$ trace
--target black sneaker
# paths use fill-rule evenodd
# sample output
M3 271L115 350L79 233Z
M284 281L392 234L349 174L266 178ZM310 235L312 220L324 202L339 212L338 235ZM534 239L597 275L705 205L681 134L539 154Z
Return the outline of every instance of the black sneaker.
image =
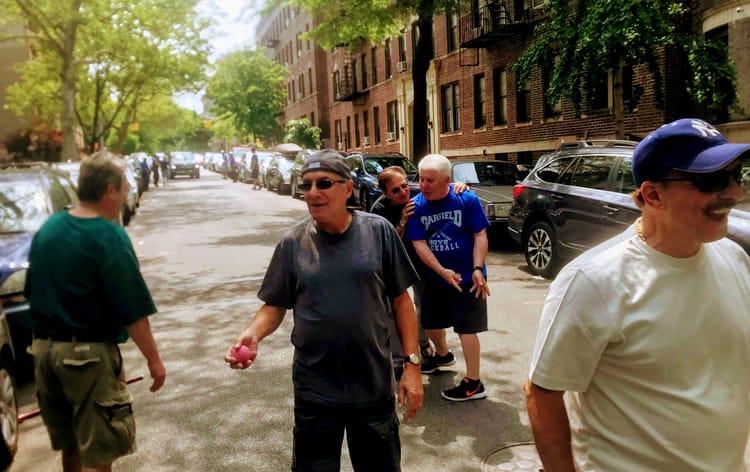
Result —
M431 357L427 357L423 359L421 367L421 374L429 374L434 372L438 370L438 365L436 359L436 355Z
M455 364L455 358L452 352L449 351L446 355L442 356L438 354L435 354L434 358L438 367L445 367L450 366Z
M460 384L454 388L448 389L442 392L442 397L447 400L451 401L462 402L460 401L474 400L486 398L486 393L481 380L471 380L466 377L464 377Z

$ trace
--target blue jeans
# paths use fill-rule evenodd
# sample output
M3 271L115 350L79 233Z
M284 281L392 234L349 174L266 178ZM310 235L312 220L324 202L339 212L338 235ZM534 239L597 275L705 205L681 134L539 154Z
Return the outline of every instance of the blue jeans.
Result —
M398 427L399 423L393 398L375 403L343 406L328 406L296 398L294 412L295 418L292 472L339 472L343 437L346 432L348 446L353 467L356 472L400 472L401 449Z

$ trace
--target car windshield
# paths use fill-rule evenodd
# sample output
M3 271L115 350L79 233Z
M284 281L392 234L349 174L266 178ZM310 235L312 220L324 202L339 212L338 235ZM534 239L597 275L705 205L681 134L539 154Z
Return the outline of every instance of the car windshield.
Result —
M172 162L191 162L195 159L194 158L192 153L179 152L177 153L173 153L172 156Z
M38 230L49 215L46 195L41 185L35 180L25 179L23 180L6 180L0 181L0 233L25 232L33 232Z
M283 157L278 160L278 168L281 170L290 170L293 165L293 161L286 158L287 157Z
M367 173L373 175L378 175L384 168L391 166L398 166L403 168L408 175L417 175L418 170L414 163L403 157L379 156L374 156L372 157L368 157L364 159L364 166Z
M507 186L516 184L516 178L513 166L506 163L488 161L486 162L476 162L458 163L453 166L453 180L463 182L470 185Z

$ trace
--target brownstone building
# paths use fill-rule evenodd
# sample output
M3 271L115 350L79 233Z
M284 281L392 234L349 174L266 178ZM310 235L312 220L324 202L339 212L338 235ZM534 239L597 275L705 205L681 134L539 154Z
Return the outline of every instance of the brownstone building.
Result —
M534 26L545 17L546 0L466 0L465 14L435 16L433 24L435 54L427 74L428 146L430 152L438 152L450 157L482 157L531 164L542 154L558 147L561 142L577 139L615 138L615 124L613 114L612 77L599 87L600 93L589 92L578 114L566 100L550 106L545 98L546 82L544 71L536 70L526 84L521 84L511 67L532 41ZM326 70L314 68L320 94L329 97L330 146L344 151L399 152L413 158L412 151L412 113L414 97L411 75L417 29L405 27L400 34L377 44L362 44L352 50L338 48L324 53ZM725 110L713 109L707 118L721 128L734 141L750 141L750 0L695 1L691 4L693 33L725 41L737 71L738 106ZM664 123L680 117L698 115L687 99L679 59L667 52L662 55L661 70L664 80L664 106L656 107L652 77L637 67L628 74L626 95L635 86L645 90L634 110L625 110L625 131L631 137L637 139ZM291 87L285 117L295 117L305 113L300 103L299 88ZM284 65L287 60L284 50L298 51L289 34L274 46L275 59ZM293 61L288 67L292 78L299 77L299 69ZM292 20L302 18L297 11L290 16Z

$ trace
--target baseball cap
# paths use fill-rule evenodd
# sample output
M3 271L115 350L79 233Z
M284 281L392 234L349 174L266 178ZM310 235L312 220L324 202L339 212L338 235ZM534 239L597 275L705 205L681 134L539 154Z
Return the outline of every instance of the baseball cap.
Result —
M309 158L306 163L302 166L301 173L302 176L309 171L325 171L334 173L346 179L352 179L351 170L339 152L332 150L322 150Z
M644 181L651 180L655 181L664 177L671 169L693 173L708 173L718 171L750 149L750 144L729 143L719 131L706 121L695 118L684 118L664 125L652 132L635 148L632 160L632 172L637 185L641 185Z

